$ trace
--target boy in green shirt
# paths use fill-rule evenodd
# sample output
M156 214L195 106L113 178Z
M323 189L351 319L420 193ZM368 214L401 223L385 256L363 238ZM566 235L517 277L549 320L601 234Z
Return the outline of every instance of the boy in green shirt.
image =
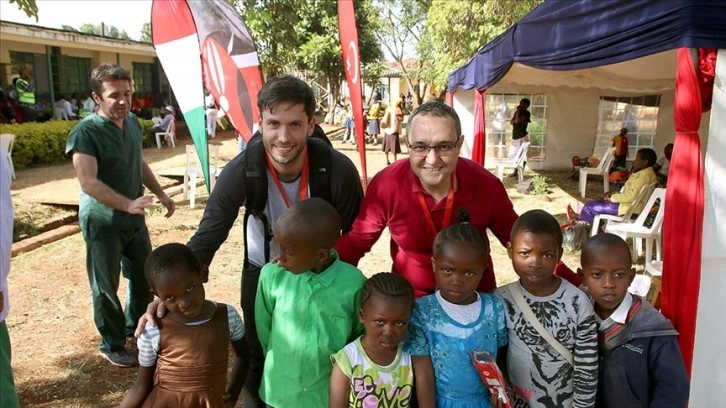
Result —
M258 336L265 355L265 361L260 396L265 403L275 408L296 407L327 407L329 386L332 367L329 357L362 334L363 330L357 316L360 300L360 292L366 279L357 268L339 260L336 252L332 248L340 235L341 219L334 207L321 198L309 198L290 207L274 224L274 234L280 248L279 255L263 267L259 282L255 307Z

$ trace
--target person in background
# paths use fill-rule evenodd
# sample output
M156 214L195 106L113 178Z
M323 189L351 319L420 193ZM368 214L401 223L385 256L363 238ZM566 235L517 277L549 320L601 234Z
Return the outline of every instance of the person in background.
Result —
M19 69L19 76L14 83L16 89L18 102L20 106L23 119L23 122L32 122L36 120L38 108L35 92L35 88L30 71L26 66Z
M13 238L13 208L10 189L11 175L7 154L4 149L0 149L0 407L7 408L19 408L19 403L15 386L11 364L11 346L7 328L6 319L9 313L8 276L10 268L11 250Z
M530 105L530 100L526 98L523 98L517 107L515 113L510 121L513 127L512 134L512 141L509 148L508 157L512 158L516 155L518 150L522 143L529 142L527 127L530 122L531 124L531 115L528 109ZM515 170L511 177L518 177L518 169ZM526 167L526 162L524 164Z
M624 127L620 129L619 134L613 137L612 141L612 145L615 149L613 155L614 159L613 163L613 167L621 169L626 169L626 163L628 152L628 148L629 144L628 139L628 129Z
M63 95L59 95L58 100L54 104L54 115L57 118L56 112L60 113L61 112L65 114L69 120L76 119L76 115L73 111L71 102L68 101Z
M378 136L381 132L380 125L380 121L384 113L381 102L380 96L377 93L373 98L373 102L370 106L368 112L367 119L368 117L368 129L369 143L376 145L378 141Z
M669 171L670 163L673 151L673 143L668 143L664 148L664 155L659 158L658 159L652 169L656 172L656 176L661 184L665 185L667 181Z
M96 111L96 104L90 93L86 92L81 102L81 106L79 110L79 115L82 119L92 114Z
M156 143L155 136L156 132L166 132L169 128L170 124L175 120L174 108L170 106L167 106L162 109L162 113L165 115L161 122L157 125L153 126L149 133L148 137L151 144ZM167 146L171 144L171 140L169 135L165 135L164 142Z
M205 97L205 102L206 108L205 112L206 116L206 122L207 134L209 138L215 138L216 136L217 117L218 111L216 103L213 95L208 91L204 91L208 94Z
M137 358L127 351L125 345L127 337L133 337L136 324L152 297L144 273L144 263L152 249L144 213L154 202L153 197L144 195L144 185L156 196L167 210L166 217L170 217L175 211L175 202L164 192L147 163L142 158L142 130L137 118L129 112L131 101L131 75L118 65L103 64L92 70L90 83L94 100L99 104L98 114L92 114L80 123L69 133L66 152L72 159L81 188L79 220L86 246L86 266L92 294L94 321L101 337L100 354L113 365L120 367L131 367L137 365ZM120 272L128 280L127 303L124 311L117 295Z
M403 116L402 111L403 102L399 99L394 106L392 105L387 109L381 122L388 125L383 130L384 138L383 136L382 151L385 152L387 165L391 164L389 157L389 153L393 153L393 157L394 163L397 159L397 155L401 153L400 137L401 125L401 120Z

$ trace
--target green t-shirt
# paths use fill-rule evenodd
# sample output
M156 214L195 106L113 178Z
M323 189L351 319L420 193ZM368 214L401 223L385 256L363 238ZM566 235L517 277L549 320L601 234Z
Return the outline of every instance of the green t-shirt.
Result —
M142 134L141 127L135 115L131 114L124 120L123 130L104 117L92 114L79 123L69 134L65 153L71 155L74 151L95 157L98 164L97 178L116 192L132 200L141 196L143 192L141 164ZM82 225L91 221L95 226L112 227L123 229L141 227L144 222L144 217L113 209L99 202L81 190L79 215Z
M357 316L360 303L360 292L366 279L357 268L339 260L336 252L331 250L331 254L336 258L333 264L319 274L308 271L296 276L276 264L269 263L263 267L259 281L255 308L256 326L261 345L265 353L265 363L260 393L264 402L275 407L327 407L332 369L330 355L337 352L364 332Z

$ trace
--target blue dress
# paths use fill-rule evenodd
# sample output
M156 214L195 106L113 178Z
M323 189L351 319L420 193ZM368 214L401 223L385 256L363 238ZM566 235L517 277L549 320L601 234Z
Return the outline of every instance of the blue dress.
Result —
M416 302L411 320L408 339L404 350L414 356L431 356L435 379L437 408L486 408L491 407L489 394L474 366L470 354L474 350L487 351L496 359L497 349L507 344L507 332L503 307L500 301L492 295L480 292L481 311L477 319L466 325L459 323L451 318L442 307L434 294L420 298Z

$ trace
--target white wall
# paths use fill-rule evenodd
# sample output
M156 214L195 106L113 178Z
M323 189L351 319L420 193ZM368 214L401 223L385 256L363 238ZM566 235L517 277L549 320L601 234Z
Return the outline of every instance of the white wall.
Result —
M702 262L691 384L691 392L690 407L709 408L722 407L726 398L726 356L723 346L726 335L726 326L723 314L724 304L723 300L726 293L726 275L724 267L726 263L726 190L724 186L726 178L726 129L723 125L726 121L726 50L721 49L718 55L712 107L710 133L706 133L708 142L705 160L705 187Z

